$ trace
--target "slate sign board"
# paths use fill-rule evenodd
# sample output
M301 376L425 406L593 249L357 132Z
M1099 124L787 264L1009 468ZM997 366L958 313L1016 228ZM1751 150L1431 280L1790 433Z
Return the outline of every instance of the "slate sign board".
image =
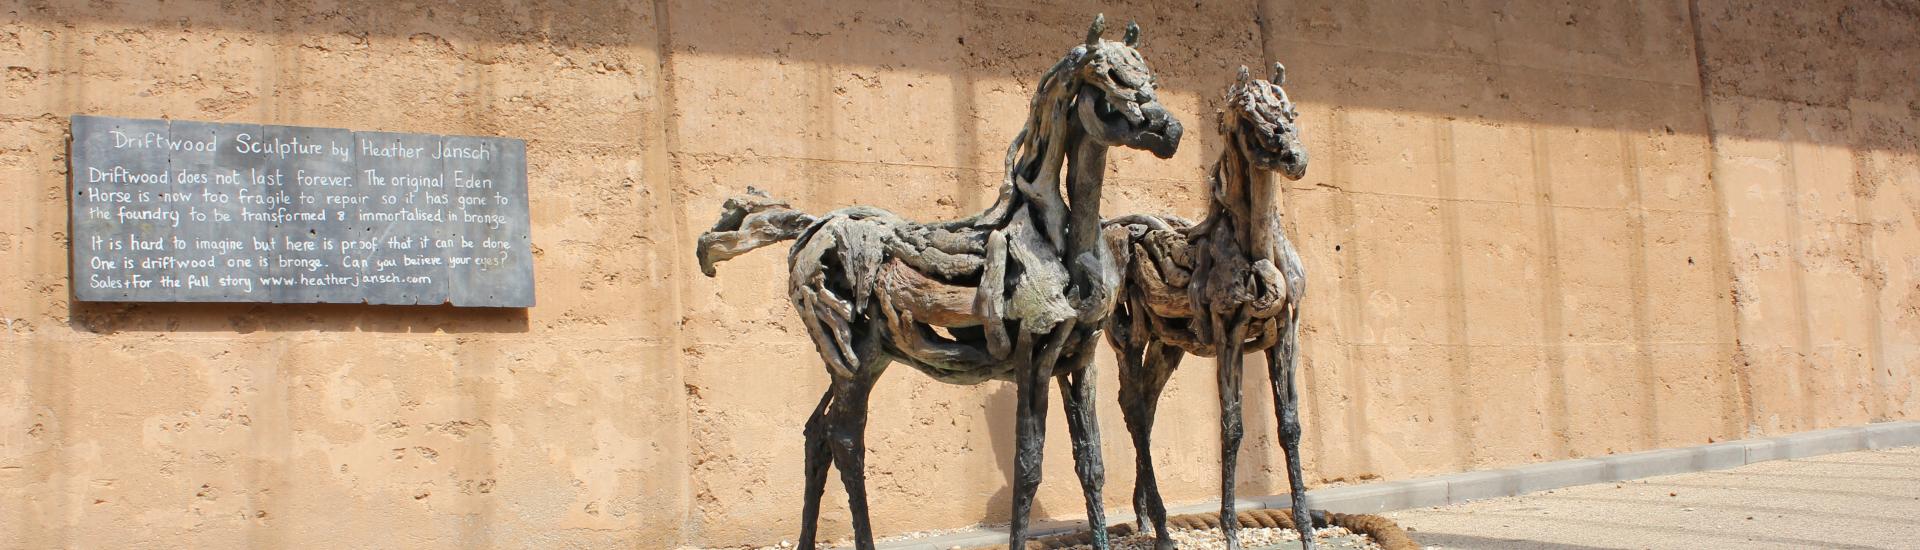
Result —
M534 304L524 142L518 139L352 131L341 129L76 116L72 117L70 162L73 290L80 301L432 304L485 307L529 307Z

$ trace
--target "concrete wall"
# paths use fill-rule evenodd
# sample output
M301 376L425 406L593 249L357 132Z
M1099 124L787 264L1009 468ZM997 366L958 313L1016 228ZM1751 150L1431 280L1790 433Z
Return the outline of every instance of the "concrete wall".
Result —
M1203 170L1221 147L1209 121L1235 66L1287 62L1315 164L1286 194L1291 230L1311 269L1304 354L1309 485L1361 481L1671 446L1920 416L1914 377L1920 358L1920 62L1920 11L1911 2L1780 2L1762 8L1725 0L1641 0L1611 3L1480 0L1435 4L1342 0L1177 3L721 2L58 2L0 1L0 547L658 547L766 544L796 534L802 423L826 378L781 290L783 254L767 251L724 264L717 280L698 276L690 246L725 196L753 183L812 211L863 202L931 221L984 208L1036 77L1081 36L1092 12L1139 21L1167 98L1193 131L1173 161L1116 151L1104 211L1201 212ZM68 298L65 143L70 113L511 136L527 139L539 306L524 311L348 306L85 304ZM947 387L901 368L877 388L869 438L875 522L884 534L1006 520L1014 391L1008 386ZM1158 469L1171 502L1217 495L1215 396L1209 360L1190 360L1169 388L1158 429ZM1248 442L1237 484L1246 495L1285 490L1264 368L1249 371ZM1110 360L1101 361L1109 506L1125 507L1133 480ZM1067 518L1081 513L1057 411L1039 514ZM843 493L829 483L828 535L847 533Z

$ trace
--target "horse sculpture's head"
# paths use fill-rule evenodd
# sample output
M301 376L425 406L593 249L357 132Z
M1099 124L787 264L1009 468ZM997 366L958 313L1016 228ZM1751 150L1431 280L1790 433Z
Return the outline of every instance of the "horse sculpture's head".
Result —
M1078 80L1077 114L1080 124L1091 138L1106 146L1122 146L1149 151L1161 158L1170 158L1176 152L1182 133L1181 125L1158 100L1154 76L1136 47L1139 42L1139 26L1129 23L1123 42L1108 41L1101 38L1105 26L1103 17L1097 17L1090 30L1085 44L1075 47L1069 58L1077 60L1072 77Z
M1256 168L1278 172L1291 180L1297 180L1304 176L1308 165L1308 154L1300 140L1297 113L1282 86L1285 81L1285 67L1276 62L1271 81L1252 78L1247 67L1240 67L1236 84L1228 90L1227 110L1222 114L1221 131L1229 136L1230 147L1236 147Z

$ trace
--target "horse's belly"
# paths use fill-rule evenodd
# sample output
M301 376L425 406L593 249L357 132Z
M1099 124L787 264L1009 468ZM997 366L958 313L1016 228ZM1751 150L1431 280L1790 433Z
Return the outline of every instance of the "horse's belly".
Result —
M982 321L974 310L974 300L978 290L974 287L951 285L935 280L906 265L897 258L886 263L879 272L880 289L896 310L912 314L914 322L945 327L968 327L981 325Z
M1189 292L1184 288L1175 288L1159 285L1143 288L1144 300L1148 308L1154 315L1164 318L1191 318L1194 314L1193 304Z

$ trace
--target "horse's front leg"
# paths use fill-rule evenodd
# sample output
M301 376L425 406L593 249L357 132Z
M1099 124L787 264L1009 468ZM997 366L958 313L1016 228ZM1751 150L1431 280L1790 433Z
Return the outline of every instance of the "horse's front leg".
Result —
M1237 529L1237 517L1235 509L1235 473L1238 453L1243 435L1241 397L1242 361L1241 355L1246 328L1245 307L1240 307L1228 316L1213 316L1214 334L1220 338L1217 358L1221 421L1221 527L1224 537L1226 550L1238 550Z
M1016 366L1017 405L1016 418L1016 444L1011 522L1008 549L1024 549L1034 497L1041 481L1047 399L1051 376L1067 335L1071 332L1075 321L1070 318L1054 328L1051 333L1043 335L1021 332L1013 356L1023 364ZM1046 339L1041 349L1034 349L1035 339Z
M1104 549L1108 547L1108 537L1102 492L1104 481L1099 429L1095 409L1094 372L1092 359L1097 340L1089 330L1078 347L1066 360L1060 379L1063 404L1067 417L1077 474L1082 486L1093 548Z

